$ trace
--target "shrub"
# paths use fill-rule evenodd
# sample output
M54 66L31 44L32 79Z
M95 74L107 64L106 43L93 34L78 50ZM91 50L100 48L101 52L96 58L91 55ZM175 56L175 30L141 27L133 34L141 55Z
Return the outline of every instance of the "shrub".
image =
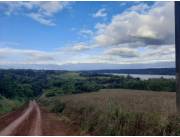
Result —
M55 102L55 104L51 110L53 112L58 113L62 113L65 108L65 103L64 103L60 101L59 102Z
M56 93L52 92L49 92L44 95L47 97L51 97L56 96Z

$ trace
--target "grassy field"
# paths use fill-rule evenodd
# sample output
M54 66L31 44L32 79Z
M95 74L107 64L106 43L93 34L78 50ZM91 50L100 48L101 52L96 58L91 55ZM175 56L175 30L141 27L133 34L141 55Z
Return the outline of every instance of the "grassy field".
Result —
M85 131L94 135L179 135L180 131L180 127L179 124L180 120L175 114L176 111L175 106L175 93L166 92L140 91L135 90L115 89L104 89L99 92L87 93L71 95L67 95L47 98L42 96L39 101L46 106L52 111L58 113L62 116L66 116L81 127Z

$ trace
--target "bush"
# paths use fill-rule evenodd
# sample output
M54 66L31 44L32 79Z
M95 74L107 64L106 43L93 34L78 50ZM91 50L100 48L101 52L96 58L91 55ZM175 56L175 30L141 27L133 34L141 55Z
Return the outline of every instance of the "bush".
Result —
M49 92L44 95L47 97L51 97L56 96L56 93L52 92Z
M46 98L47 97L51 97L59 95L63 95L64 93L64 91L60 88L52 87L52 88L44 90Z
M60 102L55 102L55 104L51 110L53 112L58 113L62 113L65 108L65 103L63 103L59 101Z
M11 100L4 97L0 96L0 115L7 113L11 111L13 111L20 107L21 106L26 102L22 100L21 101L17 99Z

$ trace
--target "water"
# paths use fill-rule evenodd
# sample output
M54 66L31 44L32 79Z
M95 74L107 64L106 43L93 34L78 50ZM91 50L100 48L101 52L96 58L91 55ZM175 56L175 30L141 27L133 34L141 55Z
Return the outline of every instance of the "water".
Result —
M162 78L162 77L166 79L175 79L176 78L175 75L155 75L141 74L129 74L131 77L135 78L139 78L143 80L147 80L151 78ZM128 74L112 73L106 73L104 74L109 74L119 76L128 76Z

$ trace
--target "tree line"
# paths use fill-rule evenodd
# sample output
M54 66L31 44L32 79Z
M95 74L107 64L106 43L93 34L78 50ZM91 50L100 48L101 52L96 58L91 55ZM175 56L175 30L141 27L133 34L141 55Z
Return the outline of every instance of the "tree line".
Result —
M175 92L175 79L166 79L162 78L156 79L142 80L138 78L134 78L130 76L124 77L126 76L116 76L101 74L93 72L89 73L90 72L74 72L64 71L42 70L15 70L11 69L9 70L0 70L0 95L8 98L25 99L27 100L39 96L44 93L48 96L53 96L67 94L74 94L78 93L98 91L99 89L106 88L121 88L130 89L145 90L162 91L166 91Z

